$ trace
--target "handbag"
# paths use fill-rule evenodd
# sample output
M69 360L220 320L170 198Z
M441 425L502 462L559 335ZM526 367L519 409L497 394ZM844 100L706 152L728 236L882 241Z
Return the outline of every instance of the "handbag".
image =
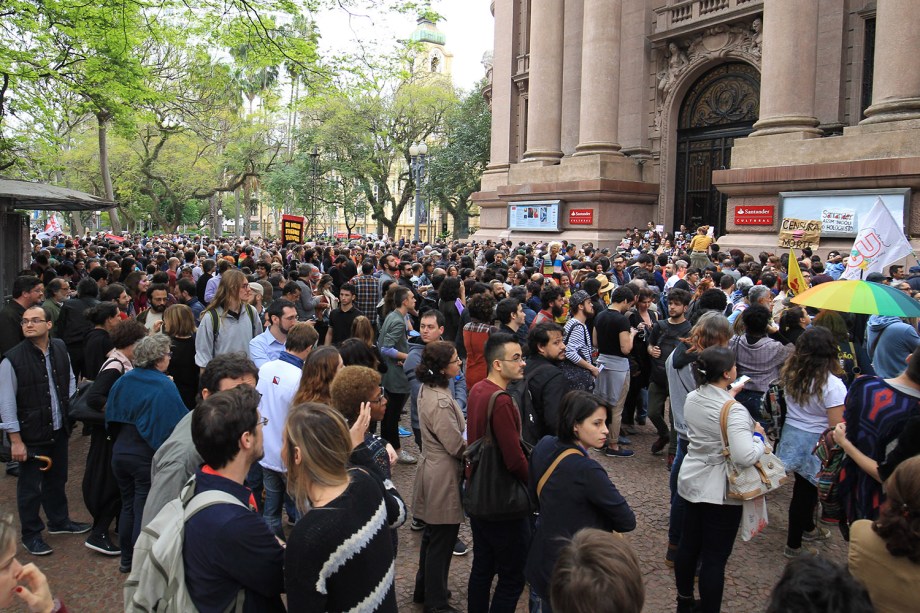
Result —
M85 380L79 384L75 392L70 398L69 403L68 416L70 420L82 422L87 425L105 425L105 406L101 411L90 407L87 403L88 392L92 389L95 381L89 380ZM109 358L100 369L100 373L113 363L117 364L121 367L121 363L116 358Z
M566 358L562 362L560 366L564 376L569 385L569 390L582 390L592 392L596 385L596 380L592 373L578 365L574 364ZM563 342L568 345L572 332L576 326L571 326Z
M821 505L823 519L836 520L843 519L843 510L839 494L839 476L843 467L843 463L847 456L843 450L834 440L832 434L834 430L828 427L820 436L813 453L821 462L821 468L816 475L818 495Z
M486 431L483 437L472 443L464 454L465 460L470 467L470 475L463 493L462 501L464 509L469 515L483 520L498 521L521 518L527 516L536 509L527 486L508 471L504 463L501 452L494 438L492 427L492 417L494 406L498 396L508 392L501 390L492 394L489 401L486 419ZM529 456L529 447L524 441L519 440L525 455Z
M781 460L773 454L772 449L768 444L762 458L752 466L740 468L734 463L731 457L727 431L727 424L730 407L737 402L733 399L728 401L723 405L720 416L720 425L723 442L723 449L722 454L728 467L728 497L741 500L750 500L763 495L778 488L788 480L785 467Z

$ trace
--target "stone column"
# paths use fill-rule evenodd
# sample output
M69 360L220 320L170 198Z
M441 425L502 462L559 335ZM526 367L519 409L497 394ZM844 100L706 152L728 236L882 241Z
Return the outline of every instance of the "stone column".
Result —
M527 149L524 155L524 161L555 163L563 156L561 148L563 32L564 28L564 2L560 0L532 0L531 10L529 96L527 135Z
M920 118L920 71L917 61L920 56L920 30L917 26L917 16L920 5L916 0L878 0L876 18L876 42L874 52L874 67L872 103L865 111L866 118L862 123L875 123Z
M492 6L494 21L494 43L492 77L492 98L491 143L489 169L507 169L511 160L512 90L514 86L512 82L513 68L515 61L513 47L513 0L495 0Z
M794 0L771 0L764 3L763 43L761 85L760 120L754 124L755 132L750 136L757 136L795 132L818 135L822 133L816 127L819 123L815 116L815 91L819 2Z
M621 0L584 0L584 17L582 55L582 76L579 141L574 155L603 154L622 155L618 141L620 41Z

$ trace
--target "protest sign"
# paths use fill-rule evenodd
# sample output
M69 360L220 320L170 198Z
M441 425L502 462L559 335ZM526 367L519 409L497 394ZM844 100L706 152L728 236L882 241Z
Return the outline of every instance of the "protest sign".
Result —
M283 215L282 220L282 236L285 244L292 242L299 244L303 242L303 236L305 224L305 218L301 216Z
M856 213L854 209L823 209L821 221L822 223L822 234L826 236L830 235L841 234L851 235L857 232L856 221Z
M819 247L822 225L820 220L812 220L792 218L783 218L778 239L779 247L783 248L800 249L809 248L813 249Z

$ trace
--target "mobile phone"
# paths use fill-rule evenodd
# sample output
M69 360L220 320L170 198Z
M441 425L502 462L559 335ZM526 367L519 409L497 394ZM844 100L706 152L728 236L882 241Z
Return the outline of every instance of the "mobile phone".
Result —
M743 385L750 380L750 377L746 375L743 375L730 384L729 389L733 389L738 386L742 386Z

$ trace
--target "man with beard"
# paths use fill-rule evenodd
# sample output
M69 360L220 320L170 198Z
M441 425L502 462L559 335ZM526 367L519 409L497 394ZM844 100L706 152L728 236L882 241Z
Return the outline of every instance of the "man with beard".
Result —
M267 312L269 327L262 333L250 340L249 345L249 355L259 369L267 362L278 359L284 349L288 333L297 322L297 310L295 304L286 299L280 299L272 302Z
M329 315L329 326L324 341L325 345L338 345L351 336L351 328L354 321L358 316L364 315L354 304L356 289L354 285L346 282L342 286L338 293L339 297L339 306L331 311Z
M162 329L163 315L168 305L168 285L161 283L152 283L147 290L147 295L150 308L137 316L137 322L144 324L148 331L157 332Z
M243 589L246 609L270 612L285 610L281 598L284 587L284 550L256 509L256 501L244 482L251 466L264 456L263 428L268 422L259 413L260 394L251 386L246 385L208 397L192 413L191 431L194 444L205 464L195 473L195 495L208 491L218 491L231 495L236 501L207 506L188 520L183 545L186 584L192 601L198 610L228 610Z
M563 315L565 311L565 290L559 286L551 285L543 288L540 294L541 309L537 314L530 327L532 329L537 325L543 323L552 323L557 318Z
M530 354L524 370L524 383L529 390L532 398L534 413L540 418L537 423L539 437L557 434L558 412L562 405L562 400L569 387L560 366L565 359L564 329L556 323L547 321L534 326L528 333L528 346Z
M383 286L386 281L396 281L398 276L400 262L397 256L391 253L386 253L381 257L380 262L383 270L379 276L378 281L382 291Z

